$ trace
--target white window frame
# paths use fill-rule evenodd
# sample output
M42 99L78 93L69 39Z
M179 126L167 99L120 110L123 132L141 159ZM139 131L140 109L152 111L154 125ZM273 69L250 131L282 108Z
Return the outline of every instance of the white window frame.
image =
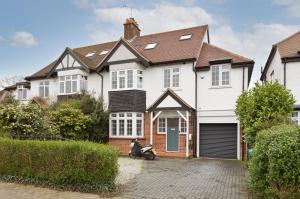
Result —
M180 134L186 134L187 132L187 125L186 120L184 120L181 116L179 119L179 130ZM182 130L182 122L186 123L185 124L185 128L184 126L185 130L183 132Z
M120 112L118 113L111 113L110 115L110 119L109 126L110 124L109 130L110 128L110 132L109 134L111 138L143 138L144 136L144 113L138 112ZM137 133L137 120L141 120L142 121L141 130L141 135L138 136ZM121 135L119 134L120 130L120 120L124 120L124 135ZM132 135L128 135L128 120L132 120L131 124L132 126ZM113 135L112 132L113 128L112 123L113 120L116 120L116 135ZM138 117L139 113L141 117ZM121 115L124 115L124 117L121 117Z
M176 89L180 89L181 81L181 77L180 79L181 74L180 67L171 67L169 68L164 68L163 71L163 88L165 89L169 88ZM165 83L166 82L165 77L166 79L165 75L165 71L168 70L169 70L170 74L170 78L168 84L169 82L169 86L166 86ZM178 81L178 86L174 86L174 75L178 75L179 80ZM174 72L174 69L178 69L178 72Z
M110 71L110 90L114 91L121 90L139 89L143 89L143 80L144 82L143 75L144 71L143 70L135 69L127 69L123 70L114 70ZM128 77L129 71L132 71L132 82L131 80L132 86L128 87ZM120 77L126 78L125 79L125 84L124 88L120 88ZM142 82L140 84L139 79L142 78ZM120 74L121 71L124 71L124 74ZM117 75L115 77L115 79L113 79L113 75ZM115 80L117 81L112 81Z
M157 134L166 134L167 130L167 118L165 117L158 117L157 120ZM165 126L164 127L165 131L161 131L160 128L160 121L158 120L163 119L164 119Z
M59 95L70 95L74 94L79 93L84 90L87 90L88 88L88 81L87 76L75 74L76 75L70 75L58 76L59 88ZM71 81L71 92L66 93L67 87L67 81ZM64 91L62 93L61 90L61 84L63 84ZM76 91L74 88L75 86L73 85L76 85ZM68 80L67 79L67 78L71 78ZM62 79L63 77L63 81ZM85 88L82 88L83 87Z
M231 65L229 64L220 64L218 65L212 65L211 68L211 87L214 88L222 88L231 87ZM218 79L218 85L213 85L213 67L217 67L219 68ZM223 86L222 75L223 72L228 72L229 76L228 84L224 84ZM226 66L227 68L228 69L223 69L223 66Z
M50 82L48 81L41 81L39 84L39 97L45 98L49 98L50 92ZM40 92L42 88L43 92L43 96L42 93ZM46 90L48 90L47 93L48 91L48 95L46 95Z
M26 100L27 98L27 90L24 85L18 85L17 88L17 99L20 100ZM20 94L21 92L21 96Z

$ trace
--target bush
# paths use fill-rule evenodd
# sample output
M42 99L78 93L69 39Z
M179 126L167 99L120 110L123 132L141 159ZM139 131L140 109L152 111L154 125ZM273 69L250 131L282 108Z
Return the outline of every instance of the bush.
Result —
M30 179L30 182L34 182L41 184L45 183L53 186L83 191L95 191L112 190L114 187L115 179L118 173L117 150L110 146L86 142L77 142L73 141L69 142L55 141L27 141L4 139L0 139L0 175L2 179L17 179L26 180Z
M294 107L295 100L293 96L290 91L285 88L277 82L273 83L267 82L263 84L256 83L254 88L248 91L243 92L239 97L237 101L236 106L235 112L239 119L242 127L244 128L246 141L250 144L254 144L255 142L257 132L263 129L266 122L271 120L275 120L280 117L285 119L290 117Z
M252 160L251 159L249 168L251 179L251 186L258 195L269 198L299 198L300 194L300 131L299 127L288 125L279 125L259 132L257 138L254 148L254 152Z
M59 106L57 110L53 111L52 111L50 119L52 125L57 127L58 130L60 134L63 138L80 140L81 139L87 139L88 135L87 131L89 124L90 126L91 119L90 117L83 114L80 110L75 108L68 104L61 104L63 105Z
M28 136L32 137L53 134L57 132L55 127L51 126L47 119L48 114L47 110L35 104L21 105L14 103L8 103L0 105L0 123L3 129L8 132L13 137L22 138L20 137Z

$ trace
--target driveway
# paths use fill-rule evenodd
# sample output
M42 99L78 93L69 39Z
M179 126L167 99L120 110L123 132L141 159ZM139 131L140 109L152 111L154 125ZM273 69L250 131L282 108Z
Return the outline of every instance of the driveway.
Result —
M219 198L226 199L238 199L247 198L246 184L246 170L241 162L233 160L198 159L187 160L177 159L161 159L154 161L145 161L142 173L138 175L125 186L125 192L122 197L129 198L147 198L151 199L162 198L200 198L207 199L211 198L215 199Z

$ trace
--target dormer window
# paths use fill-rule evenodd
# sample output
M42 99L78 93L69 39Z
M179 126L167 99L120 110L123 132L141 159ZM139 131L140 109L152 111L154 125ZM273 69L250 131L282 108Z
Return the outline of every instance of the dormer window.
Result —
M111 85L111 89L114 90L136 89L142 89L143 87L143 71L134 69L126 69L128 70L123 70L111 71L110 77Z
M156 47L157 43L148 43L144 49L147 50L154 49Z
M95 51L93 52L89 52L87 55L86 53L86 57L90 57L94 55L95 55L96 52Z
M190 34L184 34L186 35L182 35L179 40L181 41L184 40L188 40L192 38L192 35Z
M223 64L221 65L213 65L211 66L212 72L212 87L228 87L230 84L230 65L228 64Z
M104 50L100 52L99 55L105 55L110 51L106 50Z

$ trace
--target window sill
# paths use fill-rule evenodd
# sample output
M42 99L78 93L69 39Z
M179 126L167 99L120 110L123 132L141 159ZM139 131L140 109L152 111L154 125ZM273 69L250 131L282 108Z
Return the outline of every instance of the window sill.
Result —
M229 85L227 86L212 86L208 89L220 89L229 88L233 88Z
M167 133L165 132L157 132L157 134L161 135L165 135Z
M174 91L182 91L182 88L178 87L179 88L175 87L167 87L169 88L164 88L163 87L162 92L164 92L168 89L170 89Z
M140 140L144 140L145 138L146 137L141 137L127 136L109 136L109 139L117 139L115 140L120 139L134 139L138 138Z

